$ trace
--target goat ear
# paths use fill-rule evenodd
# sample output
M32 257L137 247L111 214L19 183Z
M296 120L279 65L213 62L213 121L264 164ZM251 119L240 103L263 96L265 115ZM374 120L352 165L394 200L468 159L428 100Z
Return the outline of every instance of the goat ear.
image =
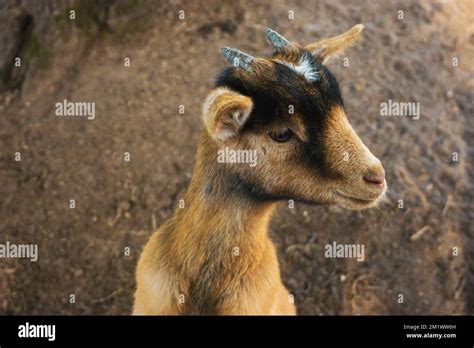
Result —
M353 44L361 35L362 30L364 28L362 24L357 24L347 31L337 36L310 44L304 47L309 51L323 64L327 62L333 57L342 52L349 46Z
M203 118L205 127L208 133L215 139L224 142L237 136L251 113L253 105L251 98L240 94L225 88L217 88L208 95L203 107Z

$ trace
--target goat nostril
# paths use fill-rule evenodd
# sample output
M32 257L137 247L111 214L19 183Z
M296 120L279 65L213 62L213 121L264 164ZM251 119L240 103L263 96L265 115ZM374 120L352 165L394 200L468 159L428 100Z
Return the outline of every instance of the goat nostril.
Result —
M364 179L367 183L372 184L382 185L384 183L385 177L384 173L373 174L373 173L364 176Z

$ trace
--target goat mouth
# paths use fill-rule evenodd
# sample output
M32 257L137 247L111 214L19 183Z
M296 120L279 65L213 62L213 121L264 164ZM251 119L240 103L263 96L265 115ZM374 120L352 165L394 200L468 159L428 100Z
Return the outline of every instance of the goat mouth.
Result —
M355 204L368 207L372 205L379 200L379 199L382 195L372 198L366 198L356 197L352 195L344 193L338 190L333 191L335 192L336 197L341 198L346 201L350 201L353 205L355 202Z

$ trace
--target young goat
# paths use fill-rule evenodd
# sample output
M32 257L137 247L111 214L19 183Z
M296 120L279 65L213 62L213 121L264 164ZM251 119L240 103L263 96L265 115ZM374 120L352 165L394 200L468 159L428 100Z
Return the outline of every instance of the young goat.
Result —
M282 282L275 249L267 233L268 222L277 201L291 199L314 204L336 204L349 209L362 209L376 206L384 195L386 187L383 168L380 162L359 139L346 118L341 95L336 80L324 64L332 57L355 41L364 27L357 25L341 35L303 47L291 42L272 30L267 29L267 39L277 51L271 59L256 58L236 49L222 48L223 55L233 66L226 69L218 77L216 87L208 96L203 107L204 129L200 137L195 168L185 199L185 208L176 210L173 217L154 233L144 249L137 267L134 314L295 314L296 310L291 297ZM254 151L258 160L255 166L230 160L225 163L217 160L219 150L230 151Z

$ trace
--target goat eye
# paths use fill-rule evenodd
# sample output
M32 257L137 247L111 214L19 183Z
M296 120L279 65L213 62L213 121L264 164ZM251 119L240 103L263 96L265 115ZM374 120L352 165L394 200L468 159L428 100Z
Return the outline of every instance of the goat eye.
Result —
M286 127L281 130L282 131L272 132L269 134L272 139L277 142L282 143L287 141L291 138L292 134L292 131Z

